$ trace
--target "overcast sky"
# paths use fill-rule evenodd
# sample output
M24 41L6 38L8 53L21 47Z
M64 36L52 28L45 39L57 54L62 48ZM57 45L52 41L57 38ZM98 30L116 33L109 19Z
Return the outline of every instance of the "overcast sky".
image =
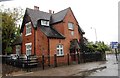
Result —
M49 10L53 10L55 13L66 8L71 7L72 10L76 18L79 23L79 24L84 31L85 31L85 35L84 36L90 41L96 41L95 32L95 28L96 30L97 36L97 40L99 41L103 41L108 44L112 41L118 41L118 3L120 0L11 0L13 1L8 1L0 2L0 6L1 5L3 4L6 8L10 7L11 8L16 7L20 7L24 9L25 11L26 7L28 8L32 8L32 10L34 6L39 6L39 9L42 11L48 12ZM92 27L93 29L90 28Z

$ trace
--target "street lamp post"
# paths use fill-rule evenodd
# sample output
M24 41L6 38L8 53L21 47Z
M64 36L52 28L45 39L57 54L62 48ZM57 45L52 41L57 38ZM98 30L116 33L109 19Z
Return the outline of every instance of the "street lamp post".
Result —
M96 43L97 41L97 35L96 28L92 27L90 28L95 30L95 31Z

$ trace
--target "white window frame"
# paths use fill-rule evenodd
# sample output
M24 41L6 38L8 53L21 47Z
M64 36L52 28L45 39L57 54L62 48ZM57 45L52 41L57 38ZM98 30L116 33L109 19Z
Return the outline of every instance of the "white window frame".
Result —
M71 31L71 35L74 36L74 31Z
M49 21L43 20L41 20L41 25L48 26L49 26Z
M68 29L73 30L74 30L74 24L72 22L68 22Z
M31 22L29 22L25 24L26 26L26 36L33 34L31 33L32 29Z
M57 53L56 51L57 55L58 56L64 56L64 52L63 45L62 44L58 44L56 47Z
M16 54L19 55L20 55L21 51L21 45L16 45Z
M24 44L26 45L26 55L31 55L32 53L32 43L28 43ZM30 46L30 48L27 47ZM29 53L29 51L30 51L30 52Z

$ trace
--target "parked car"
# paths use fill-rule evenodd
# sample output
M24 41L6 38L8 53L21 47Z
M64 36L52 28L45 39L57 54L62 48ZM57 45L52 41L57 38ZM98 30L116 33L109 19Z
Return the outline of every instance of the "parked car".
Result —
M11 59L10 61L12 65L16 66L17 62L18 56L17 54L12 54L10 55Z

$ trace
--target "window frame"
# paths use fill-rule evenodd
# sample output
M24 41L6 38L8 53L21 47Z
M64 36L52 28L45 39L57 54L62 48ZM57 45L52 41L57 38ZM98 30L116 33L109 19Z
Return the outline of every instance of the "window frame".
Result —
M51 23L47 20L41 20L41 25L45 26L49 26L50 24ZM46 22L46 23L45 24L45 22Z
M63 44L58 44L56 47L56 52L57 56L64 56L64 49ZM61 51L62 49L62 53Z
M27 43L25 44L26 48L26 56L27 55L31 55L32 53L32 43ZM30 48L29 48L26 46L30 46ZM28 52L27 51L30 51L30 53Z
M21 52L21 45L17 45L15 46L16 48L16 53L18 56Z
M29 22L25 24L26 28L26 35L25 36L31 35L32 33L31 34L32 30L31 22Z
M69 32L71 33L71 36L74 36L74 31Z
M68 29L70 30L74 30L74 23L70 22L68 22Z

